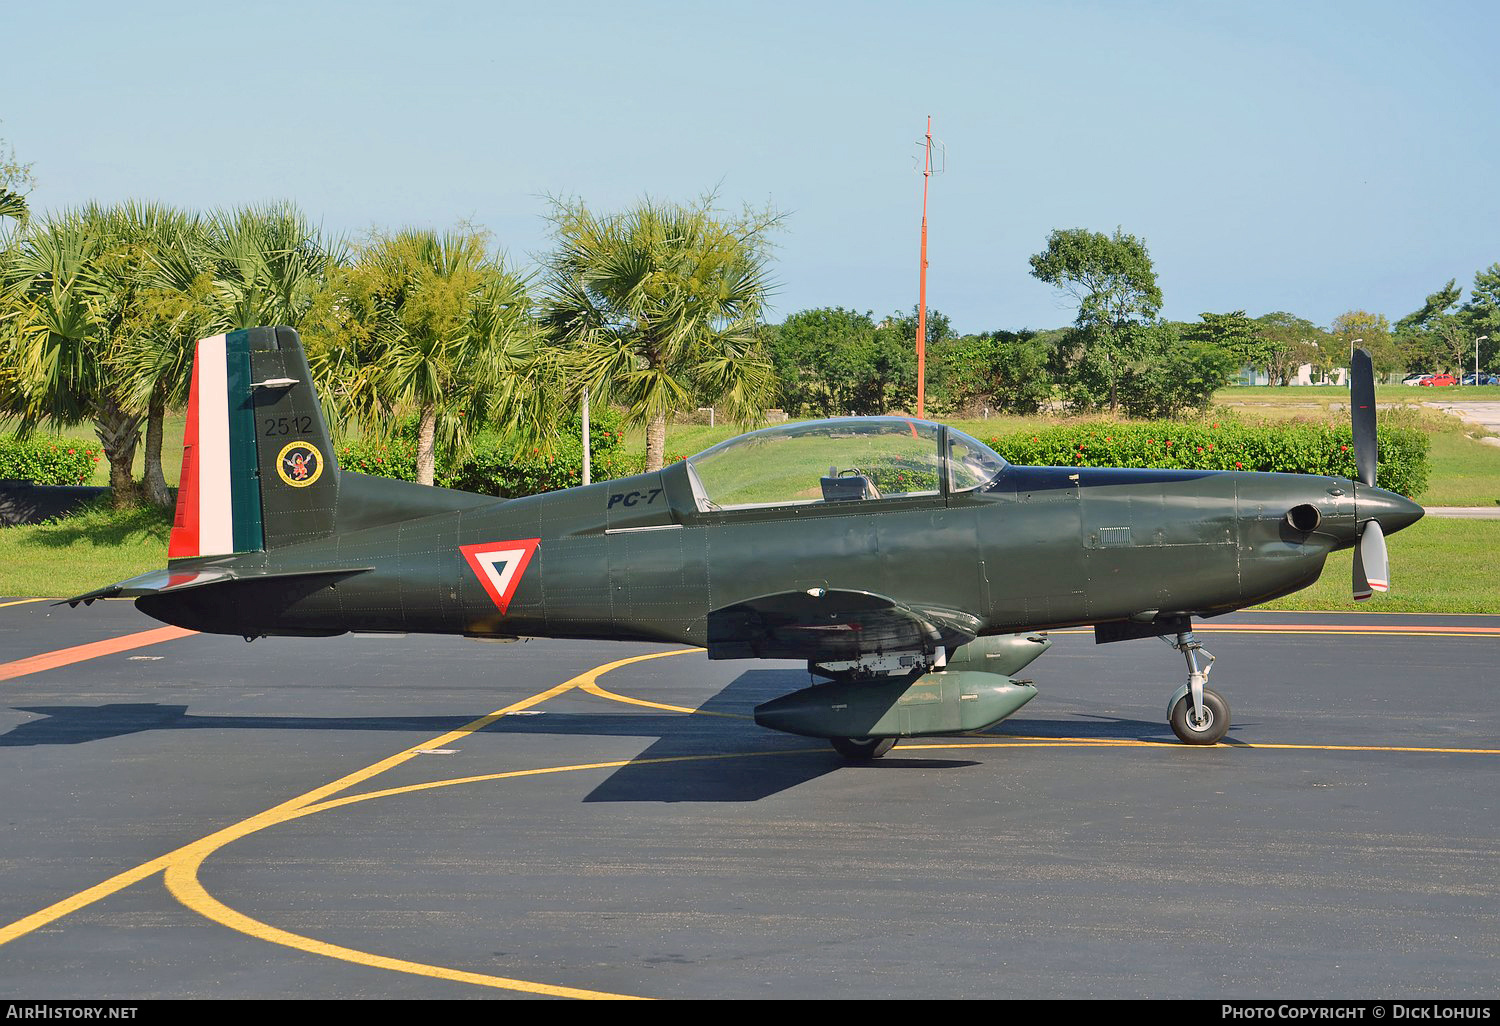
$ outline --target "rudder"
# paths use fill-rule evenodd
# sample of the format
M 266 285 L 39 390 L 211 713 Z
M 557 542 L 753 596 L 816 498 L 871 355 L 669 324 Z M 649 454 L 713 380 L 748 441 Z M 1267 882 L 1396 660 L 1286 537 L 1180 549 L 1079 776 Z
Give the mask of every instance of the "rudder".
M 333 534 L 340 473 L 300 339 L 291 327 L 243 329 L 199 341 L 194 362 L 176 514 L 168 548 L 169 559 L 227 555 L 276 548 Z

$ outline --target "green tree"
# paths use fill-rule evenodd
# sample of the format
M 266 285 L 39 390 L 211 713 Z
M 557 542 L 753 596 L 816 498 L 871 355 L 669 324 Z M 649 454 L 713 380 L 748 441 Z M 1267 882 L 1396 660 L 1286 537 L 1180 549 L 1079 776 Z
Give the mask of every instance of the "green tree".
M 1332 345 L 1326 333 L 1310 322 L 1284 311 L 1276 311 L 1254 319 L 1264 347 L 1262 351 L 1265 369 L 1271 384 L 1287 386 L 1302 364 L 1318 364 L 1326 343 Z
M 1359 347 L 1365 349 L 1371 354 L 1373 366 L 1377 373 L 1386 374 L 1400 371 L 1404 365 L 1404 358 L 1392 335 L 1388 319 L 1383 315 L 1360 310 L 1352 310 L 1339 315 L 1330 326 L 1330 343 L 1326 357 L 1333 366 L 1348 367 L 1354 339 L 1360 339 Z
M 1423 306 L 1398 320 L 1394 330 L 1394 342 L 1403 369 L 1429 371 L 1446 364 L 1451 354 L 1451 338 L 1459 333 L 1459 320 L 1454 311 L 1462 296 L 1463 288 L 1456 285 L 1456 279 L 1450 279 L 1443 287 L 1426 297 Z
M 800 311 L 787 317 L 769 337 L 767 347 L 775 370 L 782 407 L 793 414 L 811 413 L 824 417 L 853 413 L 861 385 L 868 381 L 874 347 L 875 325 L 871 315 L 837 307 Z
M 132 256 L 132 307 L 116 338 L 112 358 L 129 408 L 144 413 L 143 486 L 146 501 L 167 506 L 171 500 L 162 465 L 165 414 L 169 408 L 187 401 L 196 339 L 216 333 L 211 321 L 205 316 L 210 284 L 204 275 L 179 281 L 169 270 L 202 248 L 203 222 L 199 216 L 160 204 L 131 201 L 111 209 L 110 216 L 116 247 Z
M 1423 307 L 1398 320 L 1396 327 L 1397 332 L 1403 334 L 1412 329 L 1423 329 L 1436 317 L 1448 314 L 1460 301 L 1463 289 L 1456 285 L 1456 279 L 1451 279 L 1444 286 L 1426 298 Z
M 372 433 L 388 433 L 406 415 L 417 419 L 417 482 L 432 485 L 439 451 L 452 458 L 468 450 L 475 430 L 488 422 L 513 435 L 543 410 L 549 391 L 525 280 L 489 254 L 484 234 L 468 229 L 440 234 L 427 230 L 409 229 L 390 234 L 378 233 L 357 249 L 352 264 L 335 269 L 306 319 L 310 362 L 341 422 L 355 420 Z
M 625 406 L 627 421 L 647 427 L 647 471 L 663 465 L 666 424 L 674 414 L 702 405 L 722 406 L 730 418 L 745 424 L 759 418 L 776 393 L 774 366 L 759 345 L 756 328 L 770 286 L 767 269 L 768 234 L 780 218 L 769 212 L 722 218 L 709 196 L 695 204 L 681 205 L 644 200 L 624 213 L 600 216 L 581 202 L 557 202 L 552 217 L 556 247 L 547 264 L 543 319 L 566 349 L 573 391 L 589 388 L 596 400 L 611 399 Z
M 1247 316 L 1244 310 L 1236 310 L 1228 313 L 1219 314 L 1208 312 L 1200 313 L 1200 323 L 1185 325 L 1180 330 L 1185 339 L 1213 346 L 1227 353 L 1242 365 L 1260 367 L 1264 365 L 1265 343 L 1254 321 Z
M 1080 380 L 1101 374 L 1108 381 L 1111 412 L 1118 412 L 1118 367 L 1131 357 L 1126 348 L 1126 325 L 1156 319 L 1163 300 L 1145 242 L 1118 229 L 1112 237 L 1082 229 L 1054 230 L 1049 237 L 1046 250 L 1030 257 L 1031 275 L 1066 292 L 1080 304 L 1075 321 L 1079 333 L 1067 350 L 1081 370 Z
M 943 405 L 952 410 L 962 409 L 982 400 L 1000 411 L 1023 415 L 1036 414 L 1052 396 L 1053 386 L 1049 363 L 1051 350 L 1044 339 L 1030 331 L 999 331 L 953 338 L 940 349 L 939 380 Z
M 0 139 L 0 251 L 8 250 L 13 243 L 15 231 L 24 225 L 29 216 L 29 209 L 25 196 L 36 185 L 30 164 L 21 163 L 16 156 L 13 148 Z
M 1055 230 L 1049 237 L 1046 250 L 1029 258 L 1033 276 L 1064 291 L 1078 301 L 1079 308 L 1075 323 L 1081 327 L 1096 325 L 1120 326 L 1135 321 L 1155 319 L 1162 304 L 1162 297 L 1145 242 L 1118 229 L 1112 237 L 1082 229 Z
M 144 281 L 143 268 L 148 258 L 142 246 L 124 235 L 118 215 L 104 207 L 90 206 L 30 223 L 5 271 L 5 293 L 14 317 L 7 358 L 15 376 L 16 407 L 26 431 L 46 420 L 65 425 L 91 419 L 110 465 L 110 480 L 115 506 L 133 505 L 137 494 L 131 472 L 142 417 L 130 400 L 119 370 L 119 344 L 138 327 L 138 302 Z
M 1472 361 L 1474 341 L 1481 336 L 1488 336 L 1487 340 L 1481 343 L 1480 358 L 1482 366 L 1492 370 L 1496 368 L 1496 355 L 1500 350 L 1500 263 L 1493 263 L 1488 268 L 1476 272 L 1468 301 L 1464 303 L 1459 312 L 1459 323 L 1467 339 L 1468 361 Z M 1472 368 L 1472 362 L 1465 362 L 1465 366 Z
M 221 331 L 282 324 L 298 329 L 331 271 L 348 257 L 343 242 L 327 240 L 294 204 L 283 202 L 214 212 L 206 221 L 202 256 L 213 279 L 212 306 L 215 324 Z
M 1140 418 L 1178 417 L 1190 412 L 1207 410 L 1216 391 L 1226 385 L 1240 362 L 1228 349 L 1210 343 L 1183 338 L 1174 324 L 1130 325 L 1126 330 L 1129 336 L 1127 351 L 1132 355 L 1121 371 L 1120 387 L 1123 407 L 1128 416 Z

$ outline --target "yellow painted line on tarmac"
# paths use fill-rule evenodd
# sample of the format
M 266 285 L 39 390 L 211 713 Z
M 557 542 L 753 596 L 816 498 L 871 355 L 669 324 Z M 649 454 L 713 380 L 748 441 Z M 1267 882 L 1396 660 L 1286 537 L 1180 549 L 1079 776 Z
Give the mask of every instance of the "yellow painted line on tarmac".
M 370 967 L 451 981 L 553 997 L 600 1000 L 645 1000 L 633 995 L 586 990 L 471 972 L 384 956 L 343 947 L 285 931 L 246 916 L 218 901 L 201 886 L 195 874 L 201 858 L 173 863 L 166 871 L 166 886 L 182 904 L 214 921 L 257 939 L 310 953 Z
M 32 932 L 162 871 L 169 891 L 187 907 L 216 922 L 256 938 L 306 952 L 381 969 L 539 995 L 578 998 L 624 998 L 628 996 L 464 971 L 363 952 L 295 934 L 259 921 L 224 905 L 204 889 L 197 874 L 205 859 L 232 842 L 275 825 L 371 800 L 466 784 L 628 766 L 821 753 L 820 747 L 745 753 L 725 753 L 622 760 L 484 774 L 352 794 L 339 794 L 433 748 L 441 747 L 487 727 L 505 715 L 523 711 L 575 688 L 608 700 L 689 713 L 706 714 L 699 710 L 648 702 L 610 692 L 598 685 L 598 677 L 629 664 L 701 651 L 686 649 L 635 656 L 610 662 L 343 777 L 102 882 L 0 929 L 0 945 Z M 1017 737 L 985 742 L 904 743 L 902 751 L 959 750 L 970 748 L 1074 747 L 1153 747 L 1181 749 L 1182 744 L 1131 739 Z M 1373 751 L 1500 755 L 1500 750 L 1448 748 L 1234 743 L 1215 747 L 1347 751 Z
M 1488 627 L 1397 625 L 1389 626 L 1365 625 L 1275 624 L 1270 625 L 1248 624 L 1200 624 L 1192 628 L 1195 633 L 1292 634 L 1366 636 L 1412 636 L 1470 638 L 1500 638 L 1500 627 Z M 1093 634 L 1092 627 L 1051 629 L 1044 634 Z
M 45 598 L 27 598 L 0 603 L 0 608 L 15 606 L 23 604 L 47 601 Z
M 594 680 L 579 685 L 580 690 L 600 698 L 627 704 L 673 712 L 747 720 L 754 719 L 751 716 L 659 703 L 611 692 L 603 688 Z
M 928 748 L 1058 747 L 1144 747 L 1186 750 L 1219 748 L 1226 749 L 1268 749 L 1352 752 L 1401 752 L 1412 753 L 1500 755 L 1500 749 L 1460 748 L 1401 746 L 1368 746 L 1277 743 L 1221 742 L 1215 745 L 1203 746 L 1186 745 L 1175 741 L 1151 741 L 1121 738 L 1072 738 L 1007 736 L 1007 740 L 992 742 L 956 742 L 949 744 L 900 744 L 899 751 L 916 750 Z
M 209 854 L 247 835 L 296 817 L 314 804 L 418 756 L 425 749 L 440 747 L 483 729 L 507 714 L 523 711 L 625 665 L 700 650 L 688 649 L 637 655 L 598 666 L 563 683 L 505 707 L 433 739 L 414 745 L 395 755 L 322 786 L 109 879 L 6 926 L 0 928 L 0 947 L 110 896 L 161 871 L 184 865 L 196 868 Z M 620 997 L 624 996 L 485 976 L 486 985 L 535 993 L 567 990 L 570 996 Z M 338 948 L 349 960 L 390 969 L 395 961 Z M 198 901 L 196 892 L 179 870 L 172 878 L 192 900 Z M 428 968 L 412 962 L 410 971 L 432 976 Z M 267 926 L 276 936 L 261 937 L 279 943 L 282 932 Z M 478 974 L 462 974 L 467 982 L 478 982 Z M 218 902 L 203 903 L 202 915 L 210 907 Z
M 171 862 L 174 853 L 156 859 L 116 875 L 96 885 L 8 925 L 0 927 L 0 946 L 48 925 L 72 913 L 87 907 L 161 871 Z
M 1306 744 L 1274 743 L 1236 743 L 1222 745 L 1233 748 L 1274 749 L 1336 751 L 1408 752 L 1415 753 L 1500 755 L 1500 750 L 1494 749 L 1399 746 L 1312 745 Z
M 899 746 L 901 751 L 959 748 L 1069 747 L 1156 747 L 1173 749 L 1222 747 L 1226 748 L 1331 751 L 1408 752 L 1415 753 L 1500 755 L 1500 749 L 1425 747 L 1411 746 L 1368 746 L 1277 743 L 1224 742 L 1211 746 L 1189 746 L 1177 741 L 1152 741 L 1124 738 L 1098 738 L 1013 735 L 975 735 L 1005 739 L 989 742 L 911 743 L 911 739 L 900 739 Z M 580 689 L 596 696 L 623 703 L 649 706 L 672 711 L 748 719 L 754 718 L 737 714 L 720 713 L 652 703 L 608 691 L 594 684 Z

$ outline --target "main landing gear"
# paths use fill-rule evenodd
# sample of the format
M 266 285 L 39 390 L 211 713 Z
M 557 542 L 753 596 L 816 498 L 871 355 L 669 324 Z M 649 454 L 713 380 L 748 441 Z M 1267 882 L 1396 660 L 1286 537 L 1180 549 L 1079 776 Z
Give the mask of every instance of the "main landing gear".
M 839 754 L 852 761 L 870 761 L 884 756 L 896 745 L 897 737 L 879 737 L 877 738 L 829 738 L 830 744 Z
M 1230 710 L 1227 701 L 1218 693 L 1207 688 L 1206 684 L 1215 659 L 1201 644 L 1190 630 L 1176 634 L 1176 639 L 1162 638 L 1174 648 L 1183 653 L 1189 672 L 1189 681 L 1174 693 L 1168 707 L 1169 722 L 1176 736 L 1187 745 L 1213 745 L 1224 737 L 1230 727 Z

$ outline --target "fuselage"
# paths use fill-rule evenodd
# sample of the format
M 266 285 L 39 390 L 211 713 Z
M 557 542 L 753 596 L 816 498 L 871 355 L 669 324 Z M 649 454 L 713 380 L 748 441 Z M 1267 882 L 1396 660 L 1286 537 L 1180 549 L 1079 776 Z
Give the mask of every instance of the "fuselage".
M 857 590 L 969 611 L 983 622 L 982 634 L 1116 621 L 1150 614 L 1217 615 L 1305 587 L 1317 579 L 1329 552 L 1354 544 L 1358 522 L 1381 510 L 1388 534 L 1421 516 L 1420 508 L 1393 494 L 1338 478 L 1264 473 L 1007 466 L 984 486 L 961 492 L 719 510 L 696 494 L 686 466 L 678 462 L 659 472 L 513 500 L 486 502 L 475 496 L 464 508 L 386 523 L 357 523 L 324 539 L 248 555 L 184 563 L 183 568 L 228 564 L 253 577 L 228 594 L 166 592 L 140 599 L 141 608 L 157 618 L 195 629 L 247 635 L 316 635 L 358 631 L 454 633 L 482 637 L 598 638 L 704 644 L 707 613 L 760 595 L 819 588 Z M 356 567 L 358 573 L 292 588 L 253 574 Z

